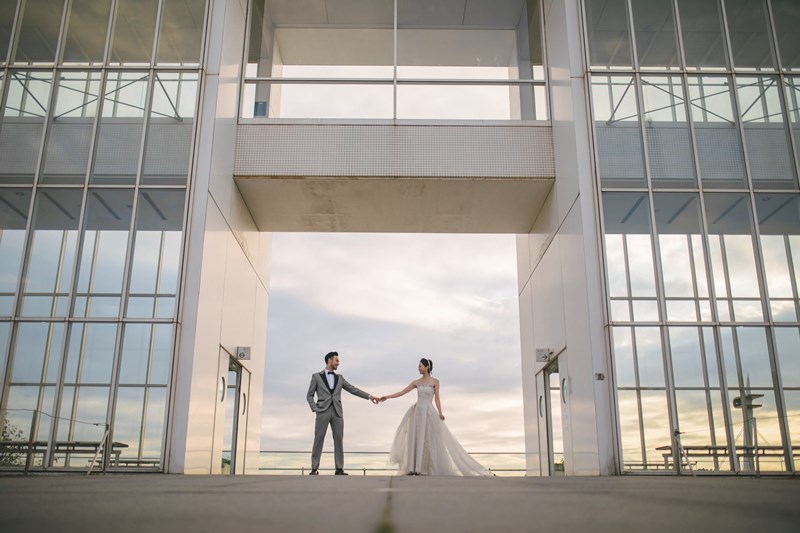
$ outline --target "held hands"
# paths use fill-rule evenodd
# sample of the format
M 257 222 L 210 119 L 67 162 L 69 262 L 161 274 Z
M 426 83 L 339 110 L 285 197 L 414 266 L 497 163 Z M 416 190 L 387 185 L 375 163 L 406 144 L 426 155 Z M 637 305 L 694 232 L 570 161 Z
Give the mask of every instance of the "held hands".
M 376 405 L 380 403 L 385 400 L 385 397 L 376 397 L 371 395 L 370 394 L 369 399 L 372 403 Z

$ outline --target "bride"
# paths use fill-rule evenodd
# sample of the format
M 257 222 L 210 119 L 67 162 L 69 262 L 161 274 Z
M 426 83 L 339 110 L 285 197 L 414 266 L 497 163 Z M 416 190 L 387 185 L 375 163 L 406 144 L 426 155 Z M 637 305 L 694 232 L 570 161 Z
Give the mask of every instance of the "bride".
M 433 361 L 422 357 L 418 366 L 421 377 L 399 392 L 381 397 L 380 401 L 402 396 L 416 388 L 418 396 L 416 404 L 411 406 L 401 421 L 396 433 L 390 454 L 390 462 L 399 465 L 398 474 L 417 475 L 451 475 L 492 476 L 490 472 L 469 455 L 450 432 L 445 424 L 439 395 L 440 385 L 439 380 L 432 377 Z M 435 409 L 431 402 L 435 400 Z

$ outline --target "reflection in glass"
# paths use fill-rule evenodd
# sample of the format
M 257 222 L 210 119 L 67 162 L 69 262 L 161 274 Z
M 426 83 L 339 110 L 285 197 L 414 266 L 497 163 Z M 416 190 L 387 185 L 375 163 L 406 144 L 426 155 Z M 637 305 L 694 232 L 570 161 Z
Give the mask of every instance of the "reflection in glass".
M 32 234 L 28 249 L 27 267 L 22 290 L 22 316 L 65 316 L 68 312 L 68 296 L 72 283 L 75 253 L 77 247 L 82 191 L 73 189 L 40 189 L 37 193 L 31 230 Z
M 31 189 L 5 189 L 0 189 L 0 316 L 11 316 L 13 312 L 14 298 L 17 288 L 22 257 L 25 244 L 25 234 L 31 197 Z M 0 344 L 1 351 L 4 345 Z
M 723 31 L 719 0 L 678 0 L 685 58 L 686 58 L 687 68 L 727 68 L 727 60 L 725 52 L 725 39 Z
M 85 317 L 115 317 L 119 315 L 120 301 L 128 237 L 132 213 L 133 190 L 113 190 L 92 189 L 88 194 L 75 304 L 72 316 Z
M 164 432 L 166 412 L 166 388 L 162 387 L 148 387 L 147 392 L 147 402 L 145 414 L 145 423 L 143 439 L 142 452 L 143 466 L 159 466 L 164 438 Z
M 781 94 L 777 78 L 768 76 L 750 77 L 737 77 L 737 89 L 752 180 L 755 188 L 796 188 L 796 173 L 789 142 L 781 99 Z
M 663 460 L 663 454 L 671 454 L 671 450 L 664 447 L 670 447 L 672 442 L 665 391 L 643 390 L 640 392 L 641 402 L 641 414 L 645 455 L 648 463 Z
M 794 389 L 796 390 L 788 390 L 784 393 L 786 409 L 786 416 L 788 424 L 790 439 L 794 447 L 797 447 L 800 442 L 800 390 Z M 794 457 L 795 468 L 798 466 L 798 461 L 797 457 Z
M 636 387 L 635 371 L 633 349 L 631 330 L 629 327 L 616 327 L 612 329 L 614 346 L 613 348 L 616 376 L 616 383 L 618 387 Z
M 10 40 L 13 28 L 17 2 L 12 0 L 0 3 L 0 63 L 6 63 L 8 54 L 10 47 Z
M 21 21 L 14 63 L 21 64 L 54 63 L 56 59 L 56 54 L 63 10 L 66 0 L 26 0 L 22 5 Z
M 652 182 L 654 187 L 693 187 L 696 183 L 696 177 L 692 145 L 689 131 L 684 92 L 681 78 L 676 76 L 641 77 L 643 100 L 645 129 Z
M 736 121 L 733 104 L 734 99 L 730 78 L 723 76 L 688 76 L 688 83 L 691 113 L 694 124 L 698 159 L 704 187 L 720 187 L 741 188 L 745 186 L 746 177 L 742 143 Z
M 159 0 L 116 0 L 116 15 L 114 23 L 113 39 L 111 47 L 110 64 L 130 66 L 137 65 L 148 65 L 151 61 L 154 43 L 155 28 L 158 11 Z
M 704 346 L 701 341 L 702 329 L 694 327 L 668 327 L 675 387 L 705 387 L 705 373 L 703 352 Z M 712 352 L 711 357 L 715 357 Z
M 11 322 L 0 322 L 0 368 L 5 368 L 5 363 L 9 352 L 8 347 L 8 343 L 11 326 Z
M 168 73 L 158 72 L 155 76 L 151 109 L 149 118 L 142 176 L 142 183 L 151 184 L 186 184 L 188 173 L 197 95 L 198 77 L 197 73 Z
M 161 14 L 157 64 L 162 65 L 191 66 L 199 66 L 206 0 L 164 0 Z
M 677 390 L 675 394 L 678 426 L 681 432 L 681 444 L 686 447 L 701 446 L 711 446 L 715 444 L 712 440 L 712 434 L 710 430 L 713 425 L 709 419 L 709 413 L 707 402 L 706 391 L 699 390 Z M 691 461 L 696 462 L 695 470 L 719 470 L 719 462 L 716 457 L 710 455 L 706 457 L 696 458 L 692 457 Z
M 776 343 L 776 351 L 780 369 L 783 387 L 789 387 L 800 388 L 800 330 L 795 327 L 775 327 L 774 331 Z
M 547 367 L 546 373 L 548 397 L 549 417 L 550 427 L 549 444 L 551 448 L 549 452 L 552 457 L 553 463 L 553 475 L 563 475 L 564 471 L 564 453 L 563 430 L 562 407 L 562 396 L 560 379 L 560 375 L 557 364 Z
M 104 57 L 106 40 L 106 29 L 109 23 L 112 0 L 72 0 L 69 10 L 63 56 L 63 64 L 68 65 L 72 64 L 87 65 L 102 65 Z
M 644 387 L 664 387 L 665 382 L 664 375 L 664 365 L 662 353 L 663 353 L 659 327 L 637 327 L 633 329 L 636 342 L 636 348 L 637 364 L 639 376 L 639 386 Z
M 90 443 L 99 443 L 104 435 L 109 401 L 109 387 L 83 386 L 79 387 L 64 387 L 62 392 L 61 409 L 61 418 L 67 418 L 58 420 L 57 439 L 60 441 Z M 53 457 L 53 466 L 58 467 L 89 468 L 94 455 L 94 449 L 90 452 L 72 453 L 66 451 L 55 453 Z
M 749 197 L 743 194 L 733 193 L 705 194 L 706 215 L 709 233 L 709 253 L 718 305 L 719 317 L 721 321 L 762 321 L 761 297 L 756 266 Z
M 169 324 L 128 324 L 125 329 L 120 370 L 120 383 L 142 385 L 167 385 L 170 370 L 173 326 Z
M 12 366 L 10 377 L 10 383 L 40 384 L 40 382 L 55 383 L 58 378 L 58 372 L 64 340 L 64 323 L 21 323 L 17 325 L 13 354 L 11 358 Z
M 98 130 L 96 152 L 92 179 L 92 183 L 132 184 L 135 180 L 138 169 L 141 139 L 144 121 L 145 105 L 147 95 L 148 77 L 147 73 L 137 72 L 115 72 L 109 72 L 104 92 L 100 122 Z
M 404 84 L 397 87 L 397 119 L 467 120 L 501 120 L 546 119 L 546 115 L 535 116 L 533 112 L 534 102 L 530 88 L 507 85 L 456 85 Z
M 145 387 L 120 387 L 117 394 L 115 419 L 113 429 L 113 441 L 127 445 L 121 451 L 121 459 L 128 461 L 134 461 L 134 466 L 139 458 L 141 435 L 141 425 L 144 412 L 144 403 Z
M 672 0 L 631 0 L 631 4 L 638 60 L 641 69 L 650 68 L 670 69 L 679 67 L 679 60 L 676 42 L 676 31 L 672 9 Z
M 800 283 L 800 223 L 800 194 L 779 194 L 756 194 L 757 215 L 761 237 L 760 238 L 767 286 L 769 293 L 773 321 L 796 322 L 798 318 L 798 283 Z
M 627 76 L 592 76 L 592 102 L 597 145 L 598 168 L 603 187 L 640 187 L 645 185 L 645 175 L 642 142 L 636 98 L 636 92 L 634 78 Z
M 796 0 L 771 0 L 772 11 L 778 44 L 782 67 L 785 69 L 795 69 L 800 68 L 800 13 Z
M 586 23 L 588 35 L 588 43 L 590 63 L 592 68 L 601 67 L 632 67 L 630 38 L 627 21 L 628 15 L 625 0 L 585 0 Z
M 0 160 L 3 164 L 0 168 L 0 183 L 32 183 L 39 156 L 41 138 L 49 106 L 53 72 L 47 71 L 26 71 L 16 70 L 11 72 L 7 81 L 6 98 L 0 118 Z
M 116 343 L 117 323 L 74 323 L 71 327 L 66 369 L 65 376 L 65 384 L 110 384 Z
M 765 0 L 724 0 L 734 66 L 738 69 L 768 69 L 776 66 L 772 50 L 766 2 Z
M 757 469 L 769 471 L 786 471 L 783 447 L 783 441 L 780 430 L 780 423 L 777 413 L 775 395 L 772 389 L 752 389 L 748 388 L 738 390 L 731 388 L 728 395 L 729 404 L 732 408 L 733 427 L 732 431 L 740 463 L 740 468 L 744 471 L 753 471 Z M 763 455 L 756 455 L 754 448 L 757 443 Z M 749 403 L 746 399 L 750 395 L 761 395 L 754 397 Z
M 100 72 L 61 71 L 58 75 L 58 84 L 53 115 L 51 120 L 44 151 L 44 160 L 40 182 L 45 183 L 61 183 L 84 184 L 88 163 L 94 122 L 96 115 L 98 97 L 100 90 Z
M 633 390 L 618 390 L 617 392 L 621 447 L 622 449 L 623 463 L 626 469 L 631 469 L 636 468 L 647 469 L 643 461 L 639 420 L 639 413 L 637 392 Z
M 786 105 L 788 112 L 789 120 L 789 124 L 793 131 L 795 153 L 800 155 L 800 77 L 790 77 L 788 76 L 784 78 L 785 82 L 785 87 Z
M 142 190 L 138 201 L 136 227 L 130 277 L 129 295 L 127 311 L 127 317 L 147 317 L 170 318 L 174 316 L 179 274 L 181 251 L 181 232 L 185 191 L 181 189 L 174 190 Z

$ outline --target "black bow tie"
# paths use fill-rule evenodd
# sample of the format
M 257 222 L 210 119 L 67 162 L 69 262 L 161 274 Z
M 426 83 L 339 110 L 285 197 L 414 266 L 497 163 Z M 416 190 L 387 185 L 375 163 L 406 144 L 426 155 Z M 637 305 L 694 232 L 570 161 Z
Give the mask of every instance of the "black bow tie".
M 335 373 L 333 372 L 327 372 L 327 375 L 335 376 Z

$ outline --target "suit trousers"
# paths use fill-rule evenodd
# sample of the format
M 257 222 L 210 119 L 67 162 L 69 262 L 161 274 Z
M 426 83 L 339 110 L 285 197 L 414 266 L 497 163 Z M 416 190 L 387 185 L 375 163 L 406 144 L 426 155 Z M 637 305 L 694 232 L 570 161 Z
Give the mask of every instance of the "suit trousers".
M 319 468 L 323 446 L 328 427 L 330 425 L 333 433 L 335 465 L 336 469 L 343 469 L 344 460 L 343 445 L 343 440 L 344 422 L 342 417 L 337 416 L 332 404 L 329 408 L 322 412 L 317 412 L 316 416 L 314 440 L 312 451 L 312 455 L 311 468 L 315 470 Z

